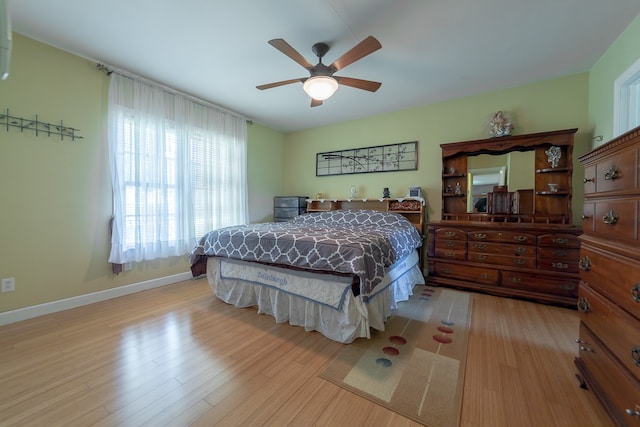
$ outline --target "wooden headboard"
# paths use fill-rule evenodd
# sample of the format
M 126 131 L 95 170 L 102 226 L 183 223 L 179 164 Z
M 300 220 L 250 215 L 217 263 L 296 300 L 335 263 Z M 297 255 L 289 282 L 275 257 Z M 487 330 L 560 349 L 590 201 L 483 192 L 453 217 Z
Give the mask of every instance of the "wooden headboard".
M 351 209 L 365 209 L 386 212 L 391 212 L 398 213 L 406 217 L 418 230 L 422 235 L 424 232 L 424 208 L 426 204 L 425 200 L 421 198 L 411 197 L 405 198 L 394 198 L 372 199 L 365 198 L 351 199 L 307 199 L 307 212 L 320 212 Z

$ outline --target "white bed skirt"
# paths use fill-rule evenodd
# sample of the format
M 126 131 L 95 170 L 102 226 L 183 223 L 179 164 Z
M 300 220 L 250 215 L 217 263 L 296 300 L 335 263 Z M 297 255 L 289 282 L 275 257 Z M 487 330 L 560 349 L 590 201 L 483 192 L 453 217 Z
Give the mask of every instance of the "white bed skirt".
M 278 323 L 288 321 L 291 325 L 302 326 L 309 331 L 318 331 L 330 339 L 343 343 L 349 343 L 360 337 L 370 338 L 370 328 L 384 330 L 384 323 L 396 307 L 396 303 L 408 299 L 415 284 L 425 284 L 423 275 L 419 267 L 418 254 L 416 252 L 395 263 L 388 269 L 385 279 L 375 289 L 368 301 L 359 296 L 355 298 L 351 291 L 351 279 L 327 274 L 316 274 L 215 257 L 210 257 L 207 261 L 207 277 L 215 295 L 222 300 L 237 307 L 258 306 L 258 312 L 271 315 Z

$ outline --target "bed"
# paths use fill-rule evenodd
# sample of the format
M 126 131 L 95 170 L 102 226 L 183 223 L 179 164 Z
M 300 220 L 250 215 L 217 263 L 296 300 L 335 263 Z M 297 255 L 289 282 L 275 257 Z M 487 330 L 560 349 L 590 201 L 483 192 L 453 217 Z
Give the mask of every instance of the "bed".
M 305 214 L 286 222 L 276 222 L 227 227 L 211 231 L 201 238 L 189 257 L 193 276 L 205 274 L 215 296 L 228 303 L 240 307 L 258 306 L 258 312 L 272 315 L 277 322 L 285 322 L 319 332 L 331 339 L 343 343 L 349 343 L 360 337 L 369 338 L 371 328 L 384 330 L 384 322 L 392 313 L 398 302 L 408 299 L 415 284 L 424 284 L 419 254 L 423 238 L 416 226 L 399 213 L 360 209 L 349 209 Z

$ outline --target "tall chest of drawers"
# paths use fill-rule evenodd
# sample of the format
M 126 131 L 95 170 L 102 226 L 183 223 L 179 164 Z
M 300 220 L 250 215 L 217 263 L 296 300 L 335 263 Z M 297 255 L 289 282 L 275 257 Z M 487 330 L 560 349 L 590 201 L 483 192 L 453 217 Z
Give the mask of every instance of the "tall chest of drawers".
M 583 385 L 594 392 L 616 425 L 627 426 L 640 426 L 640 178 L 640 128 L 636 128 L 581 156 L 579 160 L 585 166 L 583 224 L 579 264 L 580 274 L 579 300 L 577 304 L 581 318 L 578 342 L 579 354 L 575 361 Z

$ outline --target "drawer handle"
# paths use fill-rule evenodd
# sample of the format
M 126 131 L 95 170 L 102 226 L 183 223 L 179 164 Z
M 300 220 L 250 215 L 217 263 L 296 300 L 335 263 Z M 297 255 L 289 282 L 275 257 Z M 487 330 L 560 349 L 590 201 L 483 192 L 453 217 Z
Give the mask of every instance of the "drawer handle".
M 568 264 L 556 262 L 551 264 L 552 267 L 557 269 L 562 270 L 568 269 Z
M 474 248 L 482 250 L 487 249 L 488 246 L 485 244 L 475 243 L 474 246 Z
M 614 225 L 616 224 L 618 220 L 618 216 L 616 212 L 614 210 L 610 210 L 607 214 L 604 215 L 602 221 L 606 224 L 610 225 Z
M 586 256 L 583 257 L 583 258 L 579 260 L 578 265 L 579 269 L 583 270 L 584 271 L 589 271 L 591 268 L 591 263 L 590 259 Z
M 515 240 L 519 242 L 524 242 L 528 240 L 528 237 L 526 236 L 518 235 L 520 236 L 515 236 L 514 239 Z
M 486 239 L 487 237 L 487 235 L 483 233 L 474 233 L 473 236 L 474 238 L 479 239 Z
M 551 253 L 555 256 L 561 257 L 565 257 L 569 254 L 566 251 L 562 250 L 555 250 Z
M 576 286 L 575 284 L 561 284 L 560 286 L 559 284 L 559 289 L 562 290 L 575 290 Z
M 455 257 L 455 253 L 453 252 L 445 252 L 445 257 L 449 258 L 453 258 Z
M 586 297 L 582 297 L 578 300 L 577 305 L 577 309 L 582 312 L 587 314 L 590 310 L 590 305 Z
M 523 254 L 527 252 L 528 248 L 524 247 L 516 247 L 515 249 L 515 253 L 519 254 Z
M 605 180 L 614 180 L 618 178 L 620 176 L 618 168 L 615 166 L 611 166 L 607 172 L 604 175 Z
M 552 240 L 554 244 L 562 244 L 562 245 L 570 243 L 568 238 L 555 238 Z
M 580 348 L 581 351 L 591 352 L 595 352 L 594 351 L 592 348 L 585 346 L 581 345 Z
M 585 341 L 579 338 L 577 338 L 576 337 L 575 342 L 581 344 L 585 344 Z
M 636 302 L 640 302 L 640 283 L 638 283 L 631 289 L 631 293 L 632 299 Z
M 583 181 L 583 183 L 595 182 L 595 178 L 584 178 Z
M 487 256 L 486 255 L 476 254 L 475 257 L 475 259 L 481 261 L 486 260 Z
M 526 263 L 526 259 L 520 258 L 516 258 L 518 259 L 514 259 L 514 263 L 518 264 L 519 265 L 525 264 Z
M 494 277 L 490 274 L 486 273 L 481 273 L 480 276 L 481 279 L 491 279 Z
M 452 273 L 450 269 L 446 268 L 443 268 L 442 271 L 444 274 L 450 274 Z
M 585 215 L 583 214 L 581 217 L 582 221 L 583 220 L 591 219 L 592 217 L 593 216 Z
M 448 237 L 452 237 L 456 236 L 456 232 L 449 231 L 445 233 L 445 236 Z
M 636 366 L 640 366 L 640 346 L 637 346 L 631 349 L 631 357 L 633 361 Z
M 628 415 L 633 416 L 640 416 L 640 411 L 636 409 L 637 410 L 631 409 L 626 409 L 625 411 Z
M 447 241 L 447 242 L 446 246 L 449 247 L 453 247 L 455 246 L 455 242 L 451 241 Z
M 522 281 L 522 279 L 518 277 L 511 277 L 511 279 L 510 279 L 512 283 L 521 283 Z

